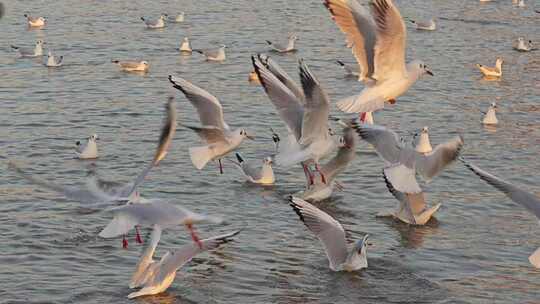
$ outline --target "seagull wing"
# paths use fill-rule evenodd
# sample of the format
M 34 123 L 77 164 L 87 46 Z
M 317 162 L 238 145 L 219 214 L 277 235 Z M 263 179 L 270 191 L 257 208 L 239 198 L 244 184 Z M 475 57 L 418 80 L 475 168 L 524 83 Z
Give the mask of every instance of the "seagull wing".
M 347 246 L 345 236 L 345 232 L 341 224 L 326 213 L 305 201 L 301 199 L 293 197 L 290 197 L 290 205 L 311 232 L 312 232 L 317 236 L 324 246 L 328 259 L 330 263 L 330 267 L 334 270 L 341 264 L 345 262 L 348 254 Z
M 425 178 L 429 180 L 438 174 L 458 157 L 464 143 L 462 136 L 458 136 L 453 139 L 443 144 L 437 145 L 433 151 L 425 155 L 416 152 L 415 161 L 416 171 L 421 174 Z
M 302 89 L 277 63 L 269 57 L 261 53 L 258 57 L 268 70 L 284 84 L 297 98 L 300 103 L 302 104 L 305 98 L 304 93 Z
M 183 92 L 186 97 L 196 109 L 199 115 L 200 121 L 203 126 L 213 126 L 227 131 L 229 128 L 225 122 L 223 116 L 223 109 L 218 99 L 206 91 L 179 77 L 175 77 L 170 75 L 169 80 L 173 85 L 173 87 Z
M 405 25 L 399 11 L 392 0 L 374 0 L 370 2 L 372 15 L 376 25 L 376 34 L 377 36 L 375 46 L 374 69 L 373 78 L 377 80 L 384 80 L 388 79 L 406 77 L 407 73 L 405 63 L 406 29 Z
M 299 63 L 301 81 L 306 99 L 305 109 L 302 124 L 302 134 L 300 142 L 301 145 L 308 145 L 319 139 L 328 137 L 328 126 L 329 104 L 329 100 L 327 95 L 321 87 L 319 82 L 302 59 Z
M 529 212 L 533 213 L 540 220 L 540 198 L 535 195 L 528 192 L 524 191 L 513 185 L 491 174 L 468 162 L 463 159 L 460 159 L 465 165 L 468 168 L 477 175 L 483 180 L 500 191 L 506 195 L 513 201 L 521 205 L 526 208 Z
M 258 75 L 262 85 L 281 118 L 285 123 L 288 128 L 295 136 L 298 141 L 301 137 L 302 123 L 304 112 L 304 110 L 300 100 L 287 86 L 284 82 L 262 63 L 260 58 L 252 56 L 253 67 Z
M 382 126 L 372 125 L 355 122 L 352 123 L 353 127 L 361 138 L 365 140 L 369 143 L 374 146 L 378 155 L 388 164 L 393 164 L 399 161 L 401 149 L 399 137 L 394 131 Z
M 346 34 L 347 47 L 352 48 L 352 52 L 361 68 L 360 80 L 370 77 L 374 71 L 374 64 L 376 36 L 376 30 L 374 22 L 372 18 L 364 7 L 356 0 L 326 0 L 325 5 L 332 15 L 334 20 L 342 32 Z
M 187 263 L 195 256 L 206 251 L 218 248 L 222 245 L 231 241 L 233 237 L 240 233 L 240 229 L 233 232 L 210 238 L 201 240 L 202 248 L 196 243 L 191 243 L 183 246 L 169 255 L 160 262 L 158 273 L 153 284 L 162 282 L 163 281 Z

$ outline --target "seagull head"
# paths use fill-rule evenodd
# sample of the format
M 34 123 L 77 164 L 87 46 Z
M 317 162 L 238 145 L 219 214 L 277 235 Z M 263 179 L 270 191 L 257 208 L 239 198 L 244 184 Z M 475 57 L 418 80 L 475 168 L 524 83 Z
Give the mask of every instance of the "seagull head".
M 422 134 L 428 134 L 428 127 L 426 126 L 424 126 L 421 131 Z
M 272 165 L 273 163 L 273 161 L 271 157 L 267 157 L 263 159 L 263 164 L 266 165 Z
M 367 246 L 371 245 L 368 241 L 369 235 L 367 234 L 362 238 L 364 239 L 358 240 L 355 244 L 355 250 L 358 254 L 362 256 L 367 254 Z
M 243 138 L 247 138 L 251 140 L 255 140 L 255 138 L 247 133 L 245 130 L 246 129 L 240 129 L 239 133 Z
M 146 61 L 141 61 L 141 64 L 147 66 L 150 64 Z
M 494 102 L 493 101 L 490 105 L 490 108 L 495 109 L 497 109 L 498 108 L 496 103 Z
M 39 39 L 41 40 L 37 40 L 36 42 L 36 45 L 44 45 L 45 44 L 43 40 Z
M 95 141 L 99 140 L 99 138 L 97 134 L 94 134 L 90 136 L 88 140 L 91 141 Z

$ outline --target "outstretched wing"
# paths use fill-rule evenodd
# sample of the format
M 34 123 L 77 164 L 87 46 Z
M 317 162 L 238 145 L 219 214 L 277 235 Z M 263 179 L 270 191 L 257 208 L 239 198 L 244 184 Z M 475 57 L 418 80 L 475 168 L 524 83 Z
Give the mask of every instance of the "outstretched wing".
M 329 215 L 304 200 L 292 196 L 288 199 L 290 200 L 290 205 L 304 223 L 308 229 L 316 235 L 322 243 L 325 249 L 331 268 L 335 270 L 336 268 L 346 260 L 348 253 L 345 236 L 345 232 L 341 224 Z
M 483 180 L 489 184 L 505 194 L 513 201 L 521 205 L 526 208 L 529 212 L 533 213 L 540 220 L 540 199 L 535 195 L 520 189 L 517 187 L 485 171 L 461 158 L 460 159 L 465 165 L 469 169 Z
M 223 116 L 223 109 L 218 99 L 206 91 L 179 77 L 175 77 L 169 74 L 169 80 L 173 85 L 173 87 L 183 92 L 186 97 L 196 109 L 199 115 L 200 121 L 203 126 L 213 126 L 227 131 L 229 128 L 225 122 Z
M 399 78 L 406 76 L 405 56 L 406 36 L 406 27 L 398 9 L 391 0 L 373 0 L 370 4 L 373 17 L 375 21 L 377 37 L 375 45 L 374 72 L 372 77 L 377 80 L 389 79 L 398 77 Z
M 376 30 L 374 22 L 372 18 L 364 7 L 356 0 L 326 0 L 325 5 L 332 15 L 334 20 L 342 32 L 346 35 L 347 47 L 352 48 L 352 52 L 358 63 L 361 69 L 360 80 L 370 77 L 374 71 L 374 59 L 375 53 L 374 49 L 376 41 Z

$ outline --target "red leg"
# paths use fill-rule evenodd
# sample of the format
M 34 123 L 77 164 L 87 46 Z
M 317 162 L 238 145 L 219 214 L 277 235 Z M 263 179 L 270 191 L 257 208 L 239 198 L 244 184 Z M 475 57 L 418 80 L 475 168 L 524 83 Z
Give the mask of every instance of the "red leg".
M 223 169 L 221 159 L 218 160 L 219 164 L 220 174 L 223 174 Z
M 193 224 L 188 224 L 186 225 L 189 230 L 193 241 L 196 242 L 200 249 L 203 247 L 201 242 L 196 234 L 194 229 L 192 225 Z
M 136 234 L 136 242 L 140 244 L 144 243 L 143 242 L 143 241 L 140 235 L 139 231 L 138 226 L 135 226 Z
M 125 235 L 123 235 L 122 243 L 122 247 L 125 249 L 129 248 L 128 247 L 128 242 Z
M 325 184 L 326 184 L 326 180 L 324 175 L 320 170 L 318 165 L 316 162 L 315 167 L 316 169 L 319 173 L 321 177 L 321 181 Z
M 365 122 L 367 114 L 366 112 L 361 112 L 360 115 L 360 120 L 363 124 Z
M 306 175 L 309 181 L 309 185 L 313 185 L 314 183 L 314 179 L 313 175 L 310 171 L 308 166 L 303 163 L 302 162 L 303 169 L 304 167 L 304 172 Z

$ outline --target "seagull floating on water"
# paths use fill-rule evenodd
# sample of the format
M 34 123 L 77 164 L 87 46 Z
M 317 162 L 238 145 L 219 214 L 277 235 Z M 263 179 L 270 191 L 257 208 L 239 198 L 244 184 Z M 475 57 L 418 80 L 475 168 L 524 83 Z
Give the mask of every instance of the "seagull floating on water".
M 98 158 L 98 151 L 97 140 L 99 140 L 98 134 L 94 134 L 89 137 L 88 137 L 86 142 L 82 143 L 79 141 L 76 142 L 76 152 L 77 158 L 82 159 L 94 159 Z
M 179 14 L 175 16 L 174 21 L 176 23 L 180 23 L 184 22 L 185 18 L 185 14 L 184 12 L 180 12 Z
M 192 52 L 192 50 L 190 42 L 188 37 L 184 37 L 180 45 L 179 51 L 183 54 L 191 54 Z
M 193 51 L 197 52 L 204 55 L 205 56 L 207 61 L 224 61 L 226 58 L 225 49 L 228 46 L 224 45 L 223 45 L 218 48 L 204 49 L 193 49 Z
M 274 43 L 268 40 L 266 40 L 267 44 L 271 47 L 273 51 L 281 53 L 294 52 L 296 51 L 295 44 L 296 40 L 298 40 L 298 36 L 296 34 L 292 34 L 290 35 L 289 36 L 288 41 L 286 45 L 277 43 Z
M 137 282 L 136 287 L 143 287 L 138 291 L 130 293 L 127 297 L 130 299 L 146 295 L 154 295 L 165 291 L 173 282 L 176 276 L 178 270 L 191 260 L 197 255 L 206 251 L 216 249 L 222 245 L 231 241 L 233 237 L 240 233 L 239 230 L 233 232 L 210 238 L 201 240 L 199 246 L 192 243 L 183 246 L 173 252 L 169 251 L 163 255 L 159 262 L 153 261 L 148 265 L 140 279 Z M 149 258 L 152 259 L 152 254 Z
M 165 26 L 165 21 L 167 17 L 167 14 L 163 14 L 157 19 L 147 19 L 143 17 L 141 17 L 141 19 L 149 29 L 153 29 L 164 28 Z
M 496 62 L 495 67 L 488 67 L 481 64 L 476 64 L 476 66 L 481 72 L 484 76 L 489 78 L 490 77 L 498 78 L 502 76 L 502 69 L 503 59 L 499 57 L 499 58 L 496 59 Z
M 489 173 L 470 163 L 464 159 L 460 158 L 464 165 L 483 180 L 503 193 L 516 203 L 524 207 L 525 209 L 533 214 L 540 220 L 540 198 L 533 194 L 525 191 Z M 532 265 L 537 268 L 540 268 L 540 247 L 533 254 L 529 256 L 529 260 Z
M 275 177 L 272 167 L 273 160 L 269 157 L 263 158 L 263 163 L 261 168 L 257 168 L 253 167 L 250 163 L 246 162 L 240 154 L 236 152 L 236 157 L 239 162 L 234 162 L 240 170 L 244 176 L 247 181 L 255 184 L 268 185 L 273 185 L 275 181 Z
M 428 208 L 425 199 L 424 192 L 412 193 L 407 193 L 396 190 L 387 176 L 385 171 L 382 172 L 389 192 L 400 202 L 396 210 L 390 213 L 391 216 L 404 222 L 411 225 L 425 225 L 431 218 L 434 213 L 439 209 L 441 205 L 440 203 Z M 416 183 L 415 171 L 416 170 L 404 167 L 402 171 L 407 171 L 407 174 L 403 174 L 402 179 L 410 179 L 405 183 Z
M 27 22 L 29 27 L 42 27 L 45 25 L 46 21 L 47 20 L 43 17 L 34 17 L 28 14 L 24 14 L 24 18 L 25 16 L 27 18 Z
M 338 109 L 348 113 L 369 112 L 384 108 L 385 101 L 394 104 L 397 98 L 403 94 L 424 74 L 434 75 L 423 62 L 417 59 L 405 65 L 406 28 L 399 11 L 391 0 L 375 0 L 370 2 L 371 16 L 367 11 L 358 1 L 340 0 L 324 0 L 325 5 L 332 15 L 334 20 L 340 29 L 346 36 L 347 46 L 352 49 L 353 54 L 361 68 L 359 80 L 364 82 L 366 86 L 359 95 L 349 97 L 337 102 Z
M 46 43 L 41 40 L 37 40 L 33 49 L 31 48 L 25 48 L 12 45 L 11 46 L 11 47 L 19 52 L 20 57 L 39 57 L 43 55 L 43 45 Z
M 483 124 L 488 125 L 494 125 L 498 124 L 498 120 L 496 116 L 496 109 L 498 108 L 495 102 L 494 102 L 490 104 L 490 106 L 487 112 L 486 112 L 482 121 Z
M 533 48 L 532 41 L 530 40 L 526 41 L 524 37 L 518 37 L 518 38 L 515 45 L 514 44 L 514 49 L 521 52 L 528 52 L 532 50 L 533 50 Z
M 289 200 L 291 206 L 300 219 L 306 226 L 321 242 L 326 252 L 330 269 L 334 271 L 355 271 L 368 267 L 367 256 L 367 244 L 368 235 L 366 234 L 362 239 L 357 241 L 348 249 L 347 242 L 345 236 L 345 232 L 341 224 L 329 215 L 311 204 L 301 199 L 290 196 Z
M 432 31 L 436 30 L 436 24 L 434 19 L 432 18 L 428 21 L 419 21 L 411 20 L 412 23 L 415 24 L 417 30 L 421 30 Z
M 195 167 L 200 170 L 204 168 L 209 161 L 217 159 L 219 163 L 220 173 L 223 173 L 221 158 L 236 149 L 242 142 L 246 138 L 254 140 L 242 127 L 232 131 L 224 120 L 222 107 L 218 99 L 206 91 L 179 77 L 169 76 L 169 80 L 173 85 L 173 87 L 181 91 L 196 109 L 202 126 L 198 127 L 183 125 L 196 132 L 207 145 L 199 147 L 188 148 L 191 160 Z
M 146 61 L 132 61 L 128 60 L 124 61 L 116 60 L 112 60 L 111 62 L 119 66 L 122 71 L 131 72 L 147 72 L 149 68 L 149 63 Z
M 45 62 L 45 66 L 50 67 L 59 67 L 62 65 L 63 61 L 63 56 L 54 56 L 50 50 L 49 49 L 47 57 L 47 61 Z

